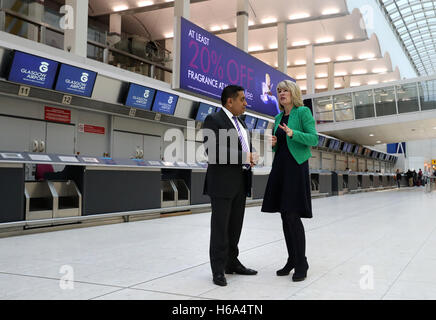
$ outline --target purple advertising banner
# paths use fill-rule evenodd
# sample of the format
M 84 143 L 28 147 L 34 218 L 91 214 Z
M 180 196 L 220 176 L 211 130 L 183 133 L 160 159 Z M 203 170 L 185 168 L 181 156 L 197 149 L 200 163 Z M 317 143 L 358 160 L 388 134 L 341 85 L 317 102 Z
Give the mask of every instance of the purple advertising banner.
M 268 115 L 274 116 L 280 112 L 276 92 L 276 86 L 281 81 L 286 79 L 296 82 L 292 78 L 268 65 L 210 33 L 181 17 L 181 33 L 180 88 L 194 93 L 212 98 L 220 101 L 221 93 L 225 86 L 232 84 L 244 87 L 247 104 L 247 111 L 253 111 Z

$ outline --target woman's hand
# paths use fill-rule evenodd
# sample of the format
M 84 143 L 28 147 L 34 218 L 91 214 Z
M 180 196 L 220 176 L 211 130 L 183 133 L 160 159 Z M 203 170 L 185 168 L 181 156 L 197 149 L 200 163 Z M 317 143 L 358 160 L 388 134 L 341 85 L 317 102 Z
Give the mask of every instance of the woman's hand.
M 277 142 L 277 137 L 275 136 L 271 136 L 270 138 L 270 142 L 272 145 L 272 147 L 276 147 L 275 146 Z
M 283 125 L 279 124 L 279 128 L 283 130 L 288 136 L 292 138 L 293 134 L 293 130 L 286 126 L 288 125 L 285 124 Z

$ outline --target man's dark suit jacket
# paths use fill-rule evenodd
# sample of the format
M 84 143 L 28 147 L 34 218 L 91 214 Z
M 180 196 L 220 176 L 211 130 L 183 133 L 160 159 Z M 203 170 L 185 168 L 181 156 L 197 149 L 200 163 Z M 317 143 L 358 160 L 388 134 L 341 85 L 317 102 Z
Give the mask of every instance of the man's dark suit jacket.
M 208 194 L 210 197 L 231 198 L 237 194 L 241 185 L 245 186 L 246 196 L 251 196 L 252 174 L 252 169 L 244 170 L 242 166 L 246 158 L 246 154 L 242 150 L 242 146 L 239 140 L 237 132 L 231 121 L 223 110 L 209 115 L 205 120 L 203 128 L 212 130 L 215 134 L 216 139 L 215 148 L 216 162 L 209 158 L 209 160 L 204 187 L 204 194 Z M 238 155 L 236 164 L 230 164 L 231 156 L 231 139 L 235 139 L 238 143 L 237 150 L 233 149 L 234 154 Z M 219 139 L 219 129 L 224 129 L 229 130 L 230 135 L 225 139 Z M 208 149 L 208 137 L 205 133 L 204 140 L 206 151 L 211 158 L 211 153 Z M 244 121 L 239 121 L 245 129 L 247 128 Z M 252 146 L 250 142 L 250 150 L 252 150 Z

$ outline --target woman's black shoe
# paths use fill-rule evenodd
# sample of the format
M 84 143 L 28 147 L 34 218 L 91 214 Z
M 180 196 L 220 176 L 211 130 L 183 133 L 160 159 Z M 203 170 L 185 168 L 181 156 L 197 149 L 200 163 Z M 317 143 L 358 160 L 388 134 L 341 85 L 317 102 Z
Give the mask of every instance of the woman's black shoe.
M 288 260 L 288 261 L 285 266 L 281 269 L 276 271 L 277 276 L 284 276 L 289 275 L 290 271 L 295 267 L 293 263 Z
M 307 270 L 303 272 L 295 272 L 292 277 L 292 280 L 295 282 L 301 281 L 305 280 L 305 279 L 307 276 Z

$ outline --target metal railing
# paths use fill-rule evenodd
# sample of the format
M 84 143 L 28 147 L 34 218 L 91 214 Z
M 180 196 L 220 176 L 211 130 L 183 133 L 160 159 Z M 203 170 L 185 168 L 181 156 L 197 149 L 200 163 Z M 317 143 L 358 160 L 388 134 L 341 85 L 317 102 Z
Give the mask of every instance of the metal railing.
M 88 49 L 88 58 L 100 61 L 107 64 L 111 64 L 124 69 L 145 75 L 152 78 L 156 78 L 165 82 L 164 72 L 172 73 L 172 69 L 165 66 L 160 63 L 130 53 L 116 48 L 107 44 L 107 33 L 105 33 L 105 39 L 104 43 L 96 42 L 98 41 L 87 40 L 88 47 L 90 46 L 98 48 L 102 51 L 100 56 L 91 56 Z M 8 9 L 0 8 L 0 31 L 7 32 L 6 25 L 7 17 L 14 18 L 27 23 L 37 28 L 37 39 L 30 39 L 50 46 L 47 42 L 47 31 L 53 32 L 60 35 L 64 36 L 64 30 L 43 22 L 38 21 L 27 16 Z M 164 56 L 169 56 L 170 52 L 166 49 L 158 48 Z M 123 63 L 117 62 L 116 57 L 121 55 L 127 62 Z M 109 59 L 112 54 L 113 59 Z

